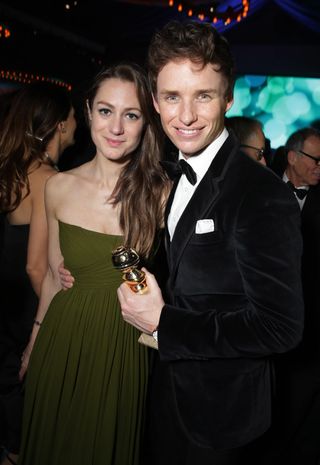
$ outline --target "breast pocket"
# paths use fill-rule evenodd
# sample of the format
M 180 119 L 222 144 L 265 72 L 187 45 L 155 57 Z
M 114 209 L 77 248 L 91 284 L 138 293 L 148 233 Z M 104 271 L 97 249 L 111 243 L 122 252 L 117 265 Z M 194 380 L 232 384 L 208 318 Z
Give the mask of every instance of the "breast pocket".
M 197 294 L 206 294 L 232 292 L 237 293 L 241 291 L 240 287 L 241 277 L 238 270 L 233 243 L 230 236 L 224 234 L 220 231 L 215 231 L 210 233 L 198 235 L 194 234 L 192 238 L 185 249 L 180 261 L 177 274 L 177 287 L 179 292 L 183 291 L 186 295 Z
M 224 240 L 224 235 L 222 231 L 221 230 L 217 230 L 211 232 L 199 234 L 194 233 L 191 238 L 189 243 L 193 246 L 196 245 L 204 245 L 206 244 L 211 245 L 220 242 Z

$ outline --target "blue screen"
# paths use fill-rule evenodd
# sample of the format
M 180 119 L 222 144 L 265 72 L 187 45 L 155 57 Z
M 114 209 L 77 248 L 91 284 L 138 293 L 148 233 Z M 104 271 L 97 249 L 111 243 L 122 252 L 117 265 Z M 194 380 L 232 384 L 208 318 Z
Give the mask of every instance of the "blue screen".
M 298 129 L 304 127 L 312 125 L 319 125 L 320 121 L 320 79 L 316 78 L 272 76 L 252 75 L 245 75 L 237 77 L 234 94 L 234 104 L 228 112 L 226 117 L 237 116 L 246 116 L 258 119 L 263 125 L 263 129 L 266 137 L 270 139 L 271 147 L 274 148 L 284 145 L 289 136 Z

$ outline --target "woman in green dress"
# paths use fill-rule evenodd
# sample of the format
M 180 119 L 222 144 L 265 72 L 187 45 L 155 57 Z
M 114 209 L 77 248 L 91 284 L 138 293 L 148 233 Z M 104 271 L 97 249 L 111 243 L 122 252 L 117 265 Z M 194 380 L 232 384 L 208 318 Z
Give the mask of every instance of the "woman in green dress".
M 49 233 L 49 268 L 42 287 L 40 302 L 31 337 L 22 359 L 21 378 L 27 373 L 22 445 L 19 465 L 138 465 L 146 388 L 148 363 L 146 347 L 137 343 L 139 332 L 122 320 L 116 293 L 122 275 L 112 267 L 111 251 L 123 244 L 134 247 L 145 261 L 150 258 L 156 234 L 162 224 L 163 208 L 169 187 L 167 178 L 159 166 L 160 154 L 158 127 L 145 74 L 137 65 L 119 64 L 103 71 L 97 76 L 86 101 L 88 120 L 96 150 L 94 159 L 76 168 L 56 175 L 47 182 L 45 196 Z M 62 291 L 58 271 L 62 260 L 75 278 L 72 289 Z

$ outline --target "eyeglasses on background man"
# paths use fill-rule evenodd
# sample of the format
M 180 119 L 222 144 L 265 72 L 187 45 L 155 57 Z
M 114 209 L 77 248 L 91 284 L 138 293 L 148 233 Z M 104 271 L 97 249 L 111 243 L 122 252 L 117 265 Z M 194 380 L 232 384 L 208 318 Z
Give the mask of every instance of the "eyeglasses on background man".
M 241 144 L 240 147 L 241 148 L 249 148 L 255 150 L 257 154 L 256 157 L 257 157 L 257 161 L 260 161 L 264 156 L 266 151 L 265 148 L 259 148 L 249 145 L 245 144 Z

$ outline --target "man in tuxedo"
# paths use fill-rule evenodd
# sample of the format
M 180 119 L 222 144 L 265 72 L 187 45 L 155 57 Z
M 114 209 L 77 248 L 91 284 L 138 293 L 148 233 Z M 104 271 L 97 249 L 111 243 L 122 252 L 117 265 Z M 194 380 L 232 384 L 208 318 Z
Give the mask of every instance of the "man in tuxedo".
M 311 127 L 307 127 L 294 132 L 288 139 L 285 145 L 284 149 L 287 159 L 287 165 L 282 177 L 285 182 L 287 182 L 294 193 L 302 211 L 310 188 L 310 193 L 313 192 L 313 187 L 318 185 L 320 181 L 320 132 L 316 129 Z
M 303 240 L 302 273 L 303 294 L 305 305 L 305 327 L 302 341 L 297 348 L 284 355 L 278 356 L 275 362 L 276 377 L 277 383 L 274 425 L 272 429 L 274 445 L 266 456 L 265 463 L 274 465 L 288 463 L 292 465 L 313 465 L 319 463 L 320 459 L 320 354 L 320 302 L 318 288 L 320 281 L 320 132 L 313 128 L 304 128 L 295 132 L 288 138 L 283 151 L 287 158 L 287 165 L 283 173 L 278 173 L 282 178 L 292 189 L 301 210 L 301 228 Z
M 288 188 L 274 173 L 240 152 L 237 139 L 224 128 L 224 117 L 233 100 L 234 66 L 228 43 L 209 23 L 185 22 L 171 22 L 153 36 L 149 49 L 149 74 L 155 107 L 160 116 L 165 133 L 179 150 L 180 163 L 169 172 L 176 176 L 166 210 L 166 243 L 169 274 L 166 303 L 153 275 L 147 272 L 148 293 L 134 294 L 125 283 L 120 286 L 118 293 L 124 319 L 159 341 L 151 379 L 146 430 L 146 463 L 174 465 L 226 465 L 248 463 L 255 442 L 269 427 L 271 418 L 272 376 L 271 355 L 287 351 L 297 345 L 301 338 L 303 327 L 303 306 L 300 277 L 301 241 L 298 205 Z

